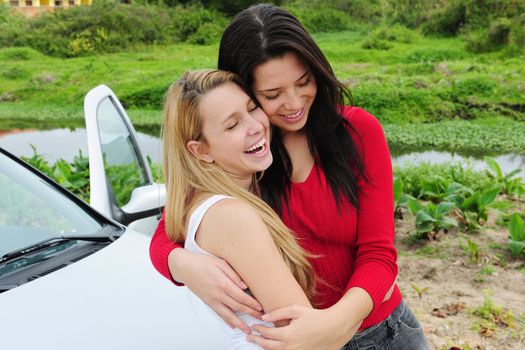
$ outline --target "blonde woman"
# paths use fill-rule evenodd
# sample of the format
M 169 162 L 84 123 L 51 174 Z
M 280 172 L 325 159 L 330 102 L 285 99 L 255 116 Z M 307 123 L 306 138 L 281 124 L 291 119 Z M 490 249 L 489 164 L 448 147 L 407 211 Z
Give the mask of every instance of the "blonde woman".
M 256 174 L 268 168 L 273 160 L 269 149 L 270 137 L 269 122 L 267 116 L 241 88 L 242 84 L 238 77 L 232 73 L 217 70 L 189 71 L 168 90 L 165 102 L 163 132 L 164 160 L 164 174 L 166 179 L 167 199 L 165 214 L 166 228 L 172 241 L 183 242 L 188 250 L 223 258 L 243 278 L 252 294 L 262 305 L 264 313 L 294 304 L 311 307 L 310 300 L 313 293 L 313 274 L 305 253 L 273 210 L 257 196 Z M 258 349 L 258 346 L 245 340 L 246 335 L 236 328 L 230 332 L 230 349 Z M 248 314 L 240 314 L 241 318 L 250 325 L 265 323 Z

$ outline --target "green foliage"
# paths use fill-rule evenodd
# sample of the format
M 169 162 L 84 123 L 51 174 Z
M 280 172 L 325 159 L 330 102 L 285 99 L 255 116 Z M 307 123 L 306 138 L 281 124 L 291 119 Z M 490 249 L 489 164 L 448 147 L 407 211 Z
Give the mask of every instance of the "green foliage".
M 408 198 L 403 192 L 403 183 L 400 179 L 396 178 L 394 178 L 393 185 L 394 200 L 395 216 L 397 218 L 402 218 L 402 214 L 401 209 L 402 206 L 406 205 Z
M 28 28 L 28 22 L 26 18 L 16 11 L 13 10 L 10 5 L 6 4 L 0 4 L 0 47 L 17 46 L 21 45 L 24 41 L 23 39 L 27 32 Z
M 350 17 L 342 11 L 326 6 L 319 5 L 312 8 L 301 7 L 292 5 L 285 6 L 293 15 L 297 17 L 307 30 L 313 33 L 341 31 L 349 28 L 350 24 Z
M 502 119 L 500 123 L 485 126 L 471 121 L 459 120 L 452 121 L 443 121 L 439 123 L 425 124 L 392 124 L 384 125 L 385 133 L 390 144 L 395 145 L 400 148 L 413 149 L 427 148 L 467 152 L 471 154 L 491 152 L 497 152 L 501 153 L 510 152 L 516 152 L 521 153 L 525 148 L 525 123 L 510 124 Z
M 91 55 L 96 53 L 120 51 L 141 45 L 164 44 L 179 42 L 188 40 L 192 35 L 196 35 L 192 42 L 202 44 L 207 44 L 215 41 L 220 37 L 221 31 L 217 28 L 223 28 L 227 23 L 227 19 L 217 11 L 207 9 L 200 5 L 176 6 L 172 8 L 161 6 L 155 6 L 129 5 L 107 1 L 99 1 L 90 6 L 80 6 L 65 10 L 41 15 L 33 19 L 23 19 L 26 30 L 20 33 L 12 30 L 7 30 L 0 35 L 0 47 L 11 46 L 29 46 L 49 55 L 61 57 L 73 57 Z M 2 24 L 0 20 L 0 26 L 12 27 L 19 24 L 12 21 Z
M 408 207 L 412 213 L 416 215 L 416 235 L 419 239 L 425 237 L 429 239 L 438 238 L 440 231 L 447 231 L 451 228 L 457 226 L 457 221 L 452 217 L 448 215 L 454 206 L 454 203 L 450 202 L 442 202 L 438 204 L 428 203 L 426 205 L 415 199 L 408 199 Z
M 454 182 L 450 182 L 447 178 L 439 175 L 433 175 L 428 178 L 422 179 L 421 186 L 419 193 L 418 198 L 431 201 L 435 203 L 442 202 L 446 197 L 464 190 L 464 186 Z
M 191 43 L 201 45 L 209 45 L 219 41 L 221 36 L 224 29 L 224 26 L 217 23 L 205 23 L 199 27 L 195 33 L 190 36 L 188 41 Z
M 467 15 L 467 9 L 464 1 L 453 0 L 455 1 L 446 1 L 443 6 L 436 7 L 429 12 L 426 18 L 422 23 L 422 31 L 426 34 L 437 34 L 447 36 L 456 36 L 465 23 Z
M 20 67 L 14 66 L 15 67 L 5 68 L 1 70 L 2 77 L 11 80 L 27 79 L 31 76 L 29 72 L 25 69 Z
M 83 156 L 81 150 L 78 156 L 75 156 L 73 162 L 69 163 L 62 159 L 60 159 L 54 164 L 50 166 L 48 162 L 42 155 L 38 154 L 35 147 L 31 145 L 33 152 L 33 156 L 29 158 L 27 157 L 20 157 L 25 161 L 45 174 L 50 177 L 85 201 L 89 203 L 89 162 L 87 157 Z
M 147 88 L 143 88 L 122 96 L 120 100 L 125 108 L 134 107 L 141 107 L 155 109 L 161 109 L 164 102 L 164 96 L 169 86 L 164 84 Z
M 361 47 L 367 49 L 387 50 L 393 47 L 392 42 L 406 43 L 407 44 L 411 43 L 418 37 L 418 33 L 403 26 L 397 24 L 392 26 L 381 26 L 376 29 L 368 34 L 363 40 Z
M 496 85 L 494 81 L 485 77 L 476 77 L 474 78 L 469 78 L 460 80 L 456 80 L 453 82 L 452 93 L 457 96 L 467 97 L 470 96 L 489 96 L 493 93 L 496 88 Z
M 461 224 L 469 231 L 473 231 L 478 229 L 487 221 L 488 211 L 487 213 L 488 206 L 492 204 L 500 191 L 500 187 L 497 186 L 484 191 L 474 191 L 468 189 L 458 192 L 447 197 L 447 200 L 454 202 L 462 217 Z
M 111 185 L 112 189 L 117 205 L 121 207 L 128 203 L 135 188 L 140 187 L 143 183 L 141 175 L 136 164 L 122 164 L 120 165 L 105 165 L 106 174 Z
M 508 242 L 510 251 L 511 251 L 512 255 L 516 257 L 525 256 L 525 225 L 522 218 L 518 213 L 514 213 L 511 217 L 508 228 L 509 230 L 509 238 Z
M 230 0 L 226 1 L 222 0 L 201 0 L 200 2 L 207 7 L 213 8 L 222 12 L 229 16 L 233 16 L 242 10 L 243 10 L 254 4 L 260 3 L 260 1 L 254 0 Z M 279 0 L 275 1 L 265 1 L 265 2 L 274 4 L 278 5 L 282 2 Z M 192 2 L 190 1 L 180 1 L 183 2 Z
M 525 185 L 522 181 L 521 177 L 516 177 L 517 174 L 521 172 L 521 169 L 516 169 L 507 174 L 504 174 L 496 160 L 490 157 L 485 157 L 485 161 L 487 165 L 490 170 L 486 172 L 488 176 L 496 181 L 496 183 L 502 187 L 502 193 L 509 195 L 513 195 L 515 194 L 522 195 L 525 191 Z
M 469 257 L 472 262 L 477 263 L 480 261 L 481 256 L 481 252 L 479 247 L 478 244 L 473 241 L 469 239 L 467 243 L 467 248 L 469 253 Z
M 422 300 L 423 295 L 430 289 L 427 287 L 422 288 L 413 283 L 411 283 L 411 287 L 415 290 L 420 300 L 421 298 Z
M 435 193 L 440 193 L 439 197 L 444 198 L 450 194 L 452 194 L 447 191 L 452 184 L 464 185 L 464 187 L 455 189 L 451 188 L 454 193 L 462 192 L 467 186 L 472 190 L 477 191 L 494 186 L 494 181 L 481 172 L 474 171 L 472 168 L 466 167 L 460 164 L 431 164 L 426 163 L 418 165 L 406 165 L 402 167 L 394 166 L 394 174 L 397 180 L 402 182 L 405 193 L 414 197 L 422 196 L 422 198 L 431 199 L 426 195 L 430 189 Z M 427 187 L 423 188 L 424 182 L 428 183 Z M 439 187 L 435 190 L 431 187 Z

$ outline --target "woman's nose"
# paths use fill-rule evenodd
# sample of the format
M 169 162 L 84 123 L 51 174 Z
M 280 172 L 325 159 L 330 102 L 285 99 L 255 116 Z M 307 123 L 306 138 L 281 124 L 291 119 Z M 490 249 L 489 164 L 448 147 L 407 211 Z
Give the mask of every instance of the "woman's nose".
M 256 118 L 250 117 L 250 124 L 249 131 L 250 135 L 255 135 L 264 131 L 264 125 L 258 120 Z
M 292 92 L 287 95 L 286 99 L 283 104 L 284 107 L 288 110 L 292 112 L 296 112 L 300 107 L 301 109 L 301 99 L 299 95 L 295 92 Z

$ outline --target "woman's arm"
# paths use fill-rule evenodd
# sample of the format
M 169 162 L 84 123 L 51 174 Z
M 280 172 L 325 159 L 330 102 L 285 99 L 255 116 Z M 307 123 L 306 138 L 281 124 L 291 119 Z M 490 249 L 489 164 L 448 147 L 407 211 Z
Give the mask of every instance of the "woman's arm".
M 359 196 L 359 213 L 357 227 L 358 234 L 356 244 L 355 270 L 347 285 L 344 296 L 330 308 L 322 310 L 307 310 L 300 308 L 285 308 L 265 315 L 264 320 L 273 322 L 281 318 L 294 318 L 289 326 L 278 329 L 270 329 L 259 326 L 254 327 L 263 337 L 250 335 L 249 339 L 267 349 L 319 349 L 338 349 L 351 339 L 365 318 L 385 300 L 389 298 L 394 287 L 397 274 L 396 251 L 394 247 L 393 177 L 390 157 L 386 141 L 379 122 L 371 115 L 362 109 L 353 109 L 349 120 L 359 133 L 360 139 L 355 139 L 364 157 L 364 166 L 368 181 L 361 180 L 359 184 L 362 190 Z M 303 341 L 308 336 L 308 342 Z
M 233 311 L 247 313 L 258 317 L 262 308 L 256 300 L 243 291 L 246 286 L 237 273 L 222 259 L 186 251 L 181 245 L 175 243 L 169 239 L 165 230 L 165 223 L 163 215 L 152 238 L 150 245 L 150 258 L 154 267 L 165 277 L 178 285 L 184 284 L 195 294 L 208 305 L 228 324 L 232 327 L 241 329 L 245 333 L 251 333 L 249 328 Z
M 266 313 L 293 304 L 310 307 L 309 301 L 280 254 L 266 226 L 254 208 L 243 202 L 235 199 L 226 199 L 219 202 L 210 208 L 204 217 L 199 228 L 196 239 L 201 248 L 227 261 L 248 285 L 252 293 L 261 304 Z

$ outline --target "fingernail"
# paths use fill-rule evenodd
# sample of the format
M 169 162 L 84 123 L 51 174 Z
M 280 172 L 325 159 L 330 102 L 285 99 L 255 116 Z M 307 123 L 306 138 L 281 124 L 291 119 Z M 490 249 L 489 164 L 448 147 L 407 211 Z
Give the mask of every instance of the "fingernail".
M 243 289 L 247 289 L 248 287 L 242 280 L 240 283 L 241 288 Z
M 269 317 L 269 314 L 266 314 L 262 315 L 262 320 L 266 321 Z

